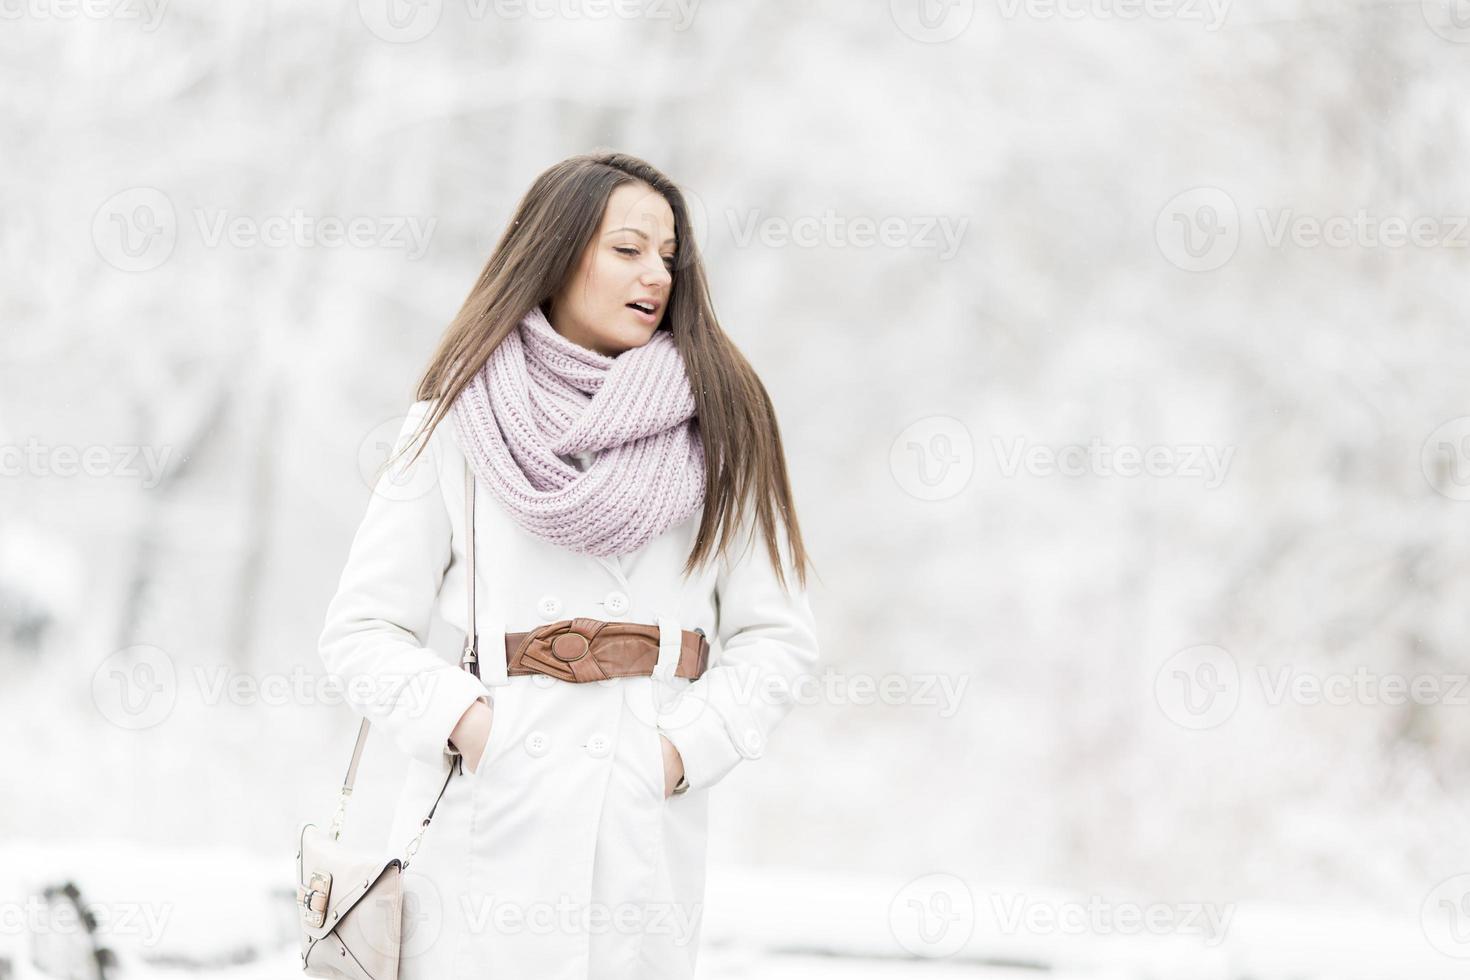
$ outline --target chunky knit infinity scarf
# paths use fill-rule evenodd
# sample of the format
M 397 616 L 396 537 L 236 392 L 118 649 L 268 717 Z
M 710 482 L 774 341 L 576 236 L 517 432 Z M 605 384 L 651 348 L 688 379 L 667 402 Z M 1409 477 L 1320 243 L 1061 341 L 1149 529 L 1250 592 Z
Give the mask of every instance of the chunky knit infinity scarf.
M 657 330 L 646 344 L 610 357 L 584 347 L 558 334 L 537 306 L 509 333 L 458 397 L 452 409 L 461 446 L 478 480 L 489 487 L 522 529 L 571 551 L 601 556 L 619 555 L 634 551 L 702 506 L 705 488 L 703 447 L 693 421 L 695 405 L 683 360 L 667 330 Z M 561 457 L 590 451 L 597 454 L 584 472 Z

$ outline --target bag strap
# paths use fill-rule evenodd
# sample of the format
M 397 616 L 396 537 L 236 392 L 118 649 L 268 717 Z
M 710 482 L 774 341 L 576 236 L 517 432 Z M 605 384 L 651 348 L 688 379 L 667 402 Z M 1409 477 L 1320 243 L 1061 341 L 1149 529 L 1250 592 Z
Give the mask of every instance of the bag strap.
M 466 457 L 465 464 L 466 534 L 467 627 L 465 645 L 459 667 L 471 672 L 478 680 L 478 640 L 476 624 L 475 535 L 474 515 L 476 486 L 473 472 Z M 363 717 L 331 826 L 332 840 L 339 838 L 348 798 L 351 794 L 357 770 L 370 729 L 370 721 Z M 435 800 L 422 822 L 419 830 L 410 843 L 403 859 L 403 868 L 407 866 L 435 812 L 449 782 L 456 770 L 463 772 L 463 757 L 456 751 L 455 760 Z
M 460 666 L 469 671 L 479 680 L 478 645 L 475 592 L 476 587 L 475 568 L 475 494 L 476 488 L 474 476 L 466 457 L 464 472 L 465 484 L 467 542 L 466 546 L 467 614 L 467 625 L 465 645 Z

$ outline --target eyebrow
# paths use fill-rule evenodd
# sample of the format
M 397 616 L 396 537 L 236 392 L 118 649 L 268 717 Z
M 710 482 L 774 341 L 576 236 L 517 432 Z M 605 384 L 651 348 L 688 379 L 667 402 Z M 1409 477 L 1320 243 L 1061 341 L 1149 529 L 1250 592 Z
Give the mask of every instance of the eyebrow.
M 646 233 L 639 229 L 631 227 L 623 227 L 611 230 L 606 234 L 610 235 L 620 231 L 630 231 L 638 235 L 646 241 L 649 237 Z M 664 244 L 673 244 L 676 240 L 673 236 L 665 240 Z

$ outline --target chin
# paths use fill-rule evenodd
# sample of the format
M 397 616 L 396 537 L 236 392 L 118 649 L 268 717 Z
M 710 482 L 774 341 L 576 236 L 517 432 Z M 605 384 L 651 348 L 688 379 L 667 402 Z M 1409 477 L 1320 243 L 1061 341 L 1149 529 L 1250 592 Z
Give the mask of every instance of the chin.
M 645 345 L 652 337 L 658 328 L 638 327 L 617 330 L 614 335 L 603 339 L 603 343 L 610 349 L 615 349 L 620 353 L 626 350 Z

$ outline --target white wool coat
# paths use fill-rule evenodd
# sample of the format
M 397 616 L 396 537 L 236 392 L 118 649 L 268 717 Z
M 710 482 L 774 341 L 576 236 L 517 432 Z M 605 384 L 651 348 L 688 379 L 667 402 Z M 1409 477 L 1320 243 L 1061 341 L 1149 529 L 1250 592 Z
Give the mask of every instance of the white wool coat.
M 481 678 L 459 668 L 460 650 L 424 646 L 435 611 L 462 634 L 466 626 L 464 458 L 451 417 L 445 416 L 416 462 L 401 461 L 378 480 L 328 610 L 318 649 L 329 673 L 367 696 L 353 703 L 412 760 L 393 817 L 390 846 L 399 853 L 412 839 L 453 763 L 447 736 L 476 698 L 493 704 L 493 723 L 479 768 L 455 773 L 405 873 L 402 980 L 629 978 L 690 978 L 694 973 L 704 903 L 707 817 L 712 789 L 743 760 L 758 759 L 794 702 L 789 693 L 820 657 L 812 610 L 794 575 L 784 535 L 778 536 L 788 586 L 783 590 L 749 513 L 733 550 L 684 579 L 679 573 L 699 529 L 698 513 L 630 554 L 604 559 L 567 551 L 524 532 L 483 484 L 476 493 L 476 588 Z M 503 635 L 577 617 L 655 624 L 673 643 L 661 652 L 661 675 L 576 684 L 539 675 L 506 677 Z M 671 676 L 680 630 L 702 628 L 711 642 L 710 668 L 697 682 Z M 690 789 L 665 799 L 660 732 L 679 749 Z M 411 406 L 397 439 L 401 448 L 433 405 L 423 400 Z

